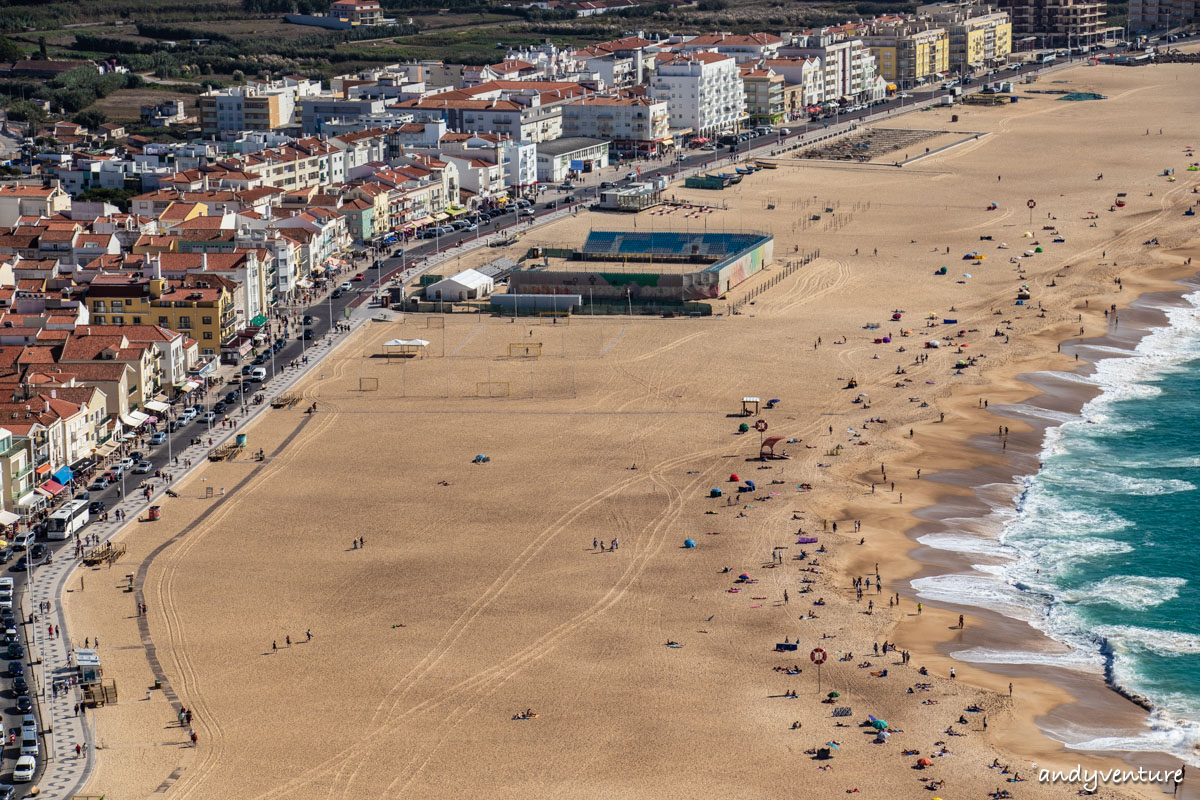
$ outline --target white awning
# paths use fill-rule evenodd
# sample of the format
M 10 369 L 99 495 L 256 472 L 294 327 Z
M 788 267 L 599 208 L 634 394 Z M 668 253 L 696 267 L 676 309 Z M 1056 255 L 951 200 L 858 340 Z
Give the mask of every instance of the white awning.
M 120 415 L 120 419 L 124 425 L 130 428 L 135 428 L 143 424 L 149 419 L 149 415 L 143 413 L 138 411 L 131 411 L 126 414 Z
M 429 345 L 428 341 L 420 339 L 394 339 L 386 342 L 384 346 L 387 347 L 398 347 L 402 346 L 411 347 L 425 347 Z
M 44 503 L 44 498 L 36 492 L 30 492 L 30 493 L 21 498 L 16 501 L 16 505 L 19 507 L 30 507 Z
M 20 518 L 18 515 L 6 510 L 0 510 L 0 525 L 7 526 L 11 525 L 17 522 Z
M 156 400 L 152 400 L 145 403 L 145 407 L 150 410 L 160 413 L 165 413 L 169 411 L 170 407 L 168 403 L 163 402 Z
M 186 392 L 190 392 L 195 390 L 200 387 L 200 383 L 193 381 L 188 381 L 182 386 L 182 391 Z

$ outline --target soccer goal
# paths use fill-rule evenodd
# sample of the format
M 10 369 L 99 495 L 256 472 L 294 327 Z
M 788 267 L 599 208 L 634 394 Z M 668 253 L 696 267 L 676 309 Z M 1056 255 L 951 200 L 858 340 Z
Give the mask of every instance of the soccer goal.
M 379 387 L 379 379 L 376 377 L 359 377 L 359 391 L 363 392 L 372 391 L 378 391 Z
M 479 397 L 506 397 L 510 395 L 510 386 L 509 382 L 484 381 L 486 382 L 477 382 L 476 387 L 476 395 Z
M 539 324 L 570 324 L 571 315 L 570 311 L 545 311 L 539 312 L 538 319 Z
M 442 316 L 430 316 L 426 318 L 426 325 L 427 329 L 432 329 L 436 328 L 445 329 L 445 318 Z
M 540 358 L 542 351 L 542 342 L 519 342 L 508 344 L 507 355 L 509 359 L 520 358 L 530 358 L 535 360 Z

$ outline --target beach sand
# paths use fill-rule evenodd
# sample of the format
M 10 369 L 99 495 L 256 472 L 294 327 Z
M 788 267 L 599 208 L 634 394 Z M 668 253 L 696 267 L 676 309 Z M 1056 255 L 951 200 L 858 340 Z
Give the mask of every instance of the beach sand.
M 906 581 L 935 567 L 910 557 L 916 512 L 953 501 L 972 508 L 975 488 L 954 477 L 978 469 L 997 479 L 1036 468 L 1037 432 L 977 406 L 1021 401 L 1038 391 L 1016 375 L 1075 367 L 1071 339 L 1105 334 L 1103 311 L 1193 272 L 1183 264 L 1194 178 L 1182 154 L 1200 98 L 1186 90 L 1192 66 L 1073 68 L 1020 89 L 1101 91 L 1109 100 L 1075 104 L 1021 91 L 1021 103 L 1003 108 L 963 107 L 906 115 L 885 125 L 984 134 L 903 167 L 827 164 L 785 158 L 726 192 L 670 191 L 729 208 L 704 215 L 585 215 L 527 232 L 518 246 L 576 244 L 592 228 L 771 230 L 778 262 L 819 247 L 820 258 L 756 297 L 739 316 L 673 320 L 575 315 L 568 326 L 459 314 L 432 328 L 423 315 L 364 326 L 313 372 L 295 409 L 270 411 L 246 432 L 269 458 L 208 464 L 179 483 L 160 523 L 130 525 L 127 556 L 113 569 L 78 572 L 66 600 L 72 637 L 101 637 L 106 679 L 117 679 L 123 700 L 93 713 L 99 753 L 87 792 L 121 800 L 155 792 L 178 798 L 551 797 L 834 797 L 981 797 L 999 786 L 1019 797 L 1075 797 L 1078 787 L 1013 783 L 989 765 L 996 758 L 1033 779 L 1036 766 L 1113 766 L 1115 758 L 1069 751 L 1039 733 L 1036 721 L 1080 695 L 1099 710 L 1096 725 L 1132 728 L 1145 714 L 1084 674 L 1072 689 L 1016 667 L 979 668 L 946 658 L 965 644 L 1026 646 L 1033 632 L 970 615 L 959 632 L 956 609 L 917 608 Z M 194 712 L 199 747 L 188 747 L 166 691 L 143 692 L 154 679 L 130 595 L 118 589 L 136 571 L 149 608 L 148 631 L 169 692 Z M 796 438 L 787 461 L 759 464 L 757 433 L 736 434 L 743 395 L 783 399 L 763 415 L 772 434 Z M 431 341 L 428 358 L 399 362 L 378 358 L 383 340 L 416 336 Z M 877 562 L 885 591 L 856 601 L 851 577 L 873 576 Z M 816 565 L 798 559 L 801 528 L 828 548 Z M 1046 248 L 1019 275 L 1008 259 L 1028 247 L 1027 230 Z M 859 725 L 871 713 L 900 730 L 880 745 Z M 968 350 L 923 350 L 923 342 L 961 330 Z M 509 343 L 541 341 L 541 359 L 506 359 Z M 909 666 L 872 649 L 887 640 L 913 652 Z M 905 748 L 933 757 L 942 743 L 952 753 L 917 771 Z M 820 699 L 834 689 L 852 715 L 837 719 Z M 777 266 L 729 293 L 734 302 L 777 273 Z M 455 266 L 472 266 L 508 252 L 493 249 L 463 256 Z M 841 742 L 833 761 L 815 762 L 806 750 Z M 730 473 L 756 481 L 759 490 L 736 496 Z M 1125 787 L 1099 796 L 1158 795 L 1158 787 Z M 1012 305 L 1021 282 L 1032 287 L 1034 308 Z M 820 691 L 809 650 L 826 649 Z M 593 539 L 621 541 L 615 553 L 593 550 Z M 955 376 L 953 362 L 971 355 L 979 364 Z M 1117 191 L 1128 192 L 1127 208 L 1108 211 Z M 360 377 L 378 377 L 378 391 L 360 391 Z M 975 248 L 989 256 L 979 264 L 959 260 Z M 945 779 L 945 788 L 927 793 L 923 779 Z M 1054 225 L 1067 241 L 1055 244 L 1042 225 Z M 772 668 L 795 664 L 804 672 L 790 677 Z M 800 651 L 772 652 L 787 637 Z M 1174 166 L 1178 182 L 1156 176 Z

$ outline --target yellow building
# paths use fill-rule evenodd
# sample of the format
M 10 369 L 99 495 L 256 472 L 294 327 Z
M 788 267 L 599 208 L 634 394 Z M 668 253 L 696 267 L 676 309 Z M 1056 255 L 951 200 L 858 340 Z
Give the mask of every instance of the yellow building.
M 220 353 L 221 345 L 231 339 L 238 329 L 236 309 L 233 295 L 229 288 L 229 280 L 216 275 L 187 274 L 181 284 L 170 285 L 161 278 L 147 278 L 131 274 L 98 275 L 92 282 L 84 301 L 88 306 L 92 321 L 97 325 L 154 324 L 179 332 L 197 341 L 201 355 L 215 355 Z
M 872 28 L 870 34 L 862 37 L 863 42 L 875 56 L 879 76 L 903 89 L 937 81 L 949 71 L 950 42 L 946 29 L 939 27 L 931 27 L 905 20 L 899 22 L 883 24 Z
M 290 109 L 294 102 L 294 96 L 289 97 L 278 91 L 264 91 L 253 85 L 208 91 L 198 97 L 197 104 L 202 131 L 205 137 L 213 137 L 224 131 L 270 131 L 290 121 Z
M 922 6 L 917 11 L 946 29 L 950 39 L 950 69 L 957 74 L 964 76 L 1005 65 L 1012 50 L 1012 24 L 1008 12 L 985 6 L 975 6 L 958 3 L 945 3 Z

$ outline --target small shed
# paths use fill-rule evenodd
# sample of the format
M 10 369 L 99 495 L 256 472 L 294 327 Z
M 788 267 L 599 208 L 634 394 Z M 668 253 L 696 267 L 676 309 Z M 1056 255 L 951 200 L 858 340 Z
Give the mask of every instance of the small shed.
M 759 397 L 745 396 L 742 400 L 742 410 L 741 412 L 743 416 L 749 416 L 758 414 L 760 410 L 760 403 L 761 401 Z
M 74 659 L 80 684 L 84 685 L 101 683 L 102 671 L 100 659 L 95 649 L 75 648 L 74 653 Z
M 491 293 L 494 289 L 494 279 L 474 269 L 467 269 L 454 275 L 429 285 L 425 289 L 426 300 L 431 302 L 444 301 L 454 302 L 480 299 Z

